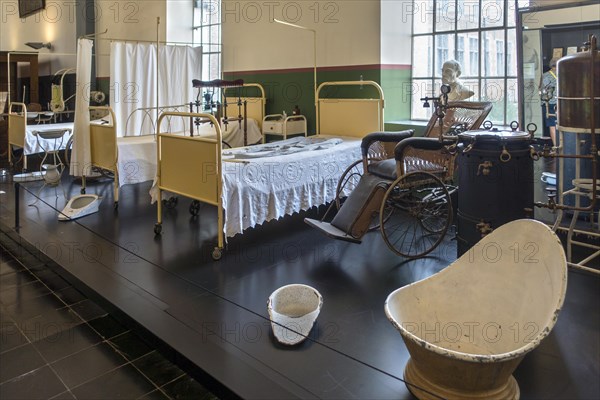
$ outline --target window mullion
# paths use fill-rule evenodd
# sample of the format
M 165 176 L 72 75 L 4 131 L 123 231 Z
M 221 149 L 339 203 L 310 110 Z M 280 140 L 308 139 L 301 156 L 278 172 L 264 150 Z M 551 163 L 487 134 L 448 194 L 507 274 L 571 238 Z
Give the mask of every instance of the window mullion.
M 432 32 L 434 36 L 434 40 L 437 33 L 437 28 L 436 24 L 437 18 L 437 4 L 438 0 L 433 0 L 433 9 L 432 28 Z
M 504 73 L 504 96 L 503 100 L 504 114 L 504 125 L 507 125 L 509 121 L 508 120 L 508 6 L 508 0 L 504 0 L 504 5 L 505 9 L 504 14 Z
M 458 60 L 458 19 L 460 14 L 458 8 L 458 0 L 455 0 L 454 3 L 455 16 L 454 21 L 454 53 L 452 59 L 457 60 Z

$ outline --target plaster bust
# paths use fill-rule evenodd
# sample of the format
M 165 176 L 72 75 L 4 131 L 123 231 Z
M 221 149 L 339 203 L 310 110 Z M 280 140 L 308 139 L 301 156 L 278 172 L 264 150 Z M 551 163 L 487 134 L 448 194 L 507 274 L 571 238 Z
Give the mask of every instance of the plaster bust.
M 442 83 L 450 86 L 451 90 L 448 96 L 448 101 L 458 101 L 467 99 L 473 96 L 474 92 L 465 87 L 458 78 L 461 76 L 461 66 L 456 60 L 447 60 L 442 67 Z

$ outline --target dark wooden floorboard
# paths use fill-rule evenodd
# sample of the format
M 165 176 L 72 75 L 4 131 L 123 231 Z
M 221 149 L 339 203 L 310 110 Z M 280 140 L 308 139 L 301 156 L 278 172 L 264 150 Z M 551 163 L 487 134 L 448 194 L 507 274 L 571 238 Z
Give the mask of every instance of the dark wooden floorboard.
M 361 245 L 334 241 L 319 234 L 303 223 L 302 217 L 319 215 L 317 210 L 271 222 L 231 239 L 221 261 L 214 262 L 209 256 L 216 239 L 216 212 L 214 207 L 203 205 L 199 217 L 191 217 L 188 211 L 189 201 L 180 197 L 177 209 L 164 211 L 163 235 L 155 238 L 156 207 L 149 204 L 149 183 L 122 187 L 118 211 L 113 210 L 110 180 L 89 185 L 88 192 L 105 195 L 99 212 L 75 222 L 57 222 L 57 212 L 40 201 L 32 208 L 32 194 L 22 193 L 20 232 L 11 234 L 54 260 L 63 276 L 102 300 L 101 305 L 109 310 L 115 309 L 170 348 L 183 360 L 182 366 L 194 368 L 240 396 L 250 398 L 412 398 L 401 379 L 408 354 L 399 334 L 386 319 L 383 308 L 387 295 L 397 288 L 424 278 L 444 268 L 456 258 L 456 242 L 448 239 L 426 259 L 407 261 L 391 253 L 377 232 L 368 234 Z M 600 394 L 600 280 L 592 275 L 570 271 L 567 297 L 557 325 L 540 347 L 527 356 L 515 373 L 523 398 L 569 399 L 574 398 L 598 398 Z M 267 297 L 278 287 L 290 283 L 305 283 L 317 288 L 324 297 L 323 309 L 308 341 L 293 348 L 282 347 L 273 339 L 266 309 Z M 13 186 L 0 184 L 3 191 L 0 222 L 6 231 L 14 226 Z M 42 199 L 60 210 L 66 202 L 60 189 L 46 188 L 42 192 Z M 69 196 L 78 194 L 79 186 L 66 179 L 63 185 Z M 25 185 L 35 194 L 39 185 L 34 183 Z

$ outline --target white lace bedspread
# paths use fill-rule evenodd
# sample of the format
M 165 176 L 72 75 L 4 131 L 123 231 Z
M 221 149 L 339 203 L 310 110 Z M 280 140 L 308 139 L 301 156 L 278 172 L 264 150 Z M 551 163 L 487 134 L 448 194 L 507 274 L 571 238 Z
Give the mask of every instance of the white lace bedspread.
M 351 163 L 361 158 L 360 140 L 353 138 L 323 138 L 317 141 L 313 138 L 294 138 L 272 144 L 257 146 L 247 149 L 224 151 L 223 174 L 223 206 L 225 211 L 225 235 L 231 237 L 247 229 L 271 220 L 276 219 L 318 206 L 334 200 L 337 184 L 341 175 Z M 265 157 L 259 158 L 246 156 L 261 152 L 265 152 Z M 279 148 L 283 155 L 276 153 L 275 147 Z M 237 161 L 226 161 L 233 156 Z M 297 150 L 298 146 L 303 147 L 305 151 Z M 247 158 L 242 159 L 244 153 Z

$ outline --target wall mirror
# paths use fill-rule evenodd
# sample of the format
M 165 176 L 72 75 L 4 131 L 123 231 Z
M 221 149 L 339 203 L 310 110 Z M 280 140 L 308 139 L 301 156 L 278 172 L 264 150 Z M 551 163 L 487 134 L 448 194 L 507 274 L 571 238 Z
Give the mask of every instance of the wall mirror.
M 546 5 L 551 2 L 541 2 L 519 10 L 517 14 L 517 42 L 521 44 L 518 49 L 519 122 L 523 128 L 533 121 L 538 127 L 536 136 L 548 136 L 547 128 L 543 127 L 542 118 L 542 103 L 540 99 L 539 88 L 542 74 L 549 69 L 550 60 L 554 57 L 561 57 L 582 50 L 583 45 L 588 39 L 589 34 L 595 34 L 600 40 L 600 3 L 596 0 L 577 2 L 570 1 L 554 2 L 560 4 Z

